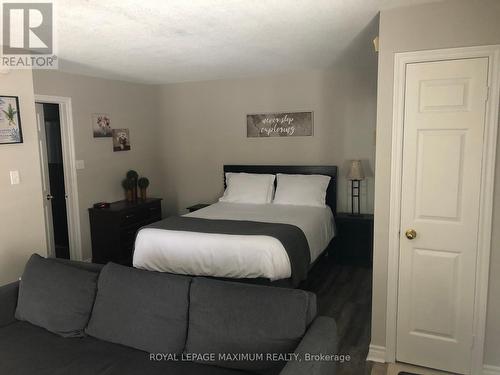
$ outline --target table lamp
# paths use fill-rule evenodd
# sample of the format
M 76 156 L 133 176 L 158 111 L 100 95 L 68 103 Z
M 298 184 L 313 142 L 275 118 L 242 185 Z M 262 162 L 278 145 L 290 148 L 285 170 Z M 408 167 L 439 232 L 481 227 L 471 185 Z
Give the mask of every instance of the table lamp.
M 351 213 L 359 215 L 360 213 L 360 182 L 365 178 L 362 165 L 360 160 L 351 160 L 349 170 L 347 177 L 351 182 Z

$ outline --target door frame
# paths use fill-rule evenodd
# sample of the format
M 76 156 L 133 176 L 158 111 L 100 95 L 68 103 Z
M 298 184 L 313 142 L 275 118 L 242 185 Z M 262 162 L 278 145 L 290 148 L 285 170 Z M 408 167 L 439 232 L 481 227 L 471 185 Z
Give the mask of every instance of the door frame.
M 483 367 L 483 358 L 487 305 L 492 223 L 496 148 L 499 117 L 500 93 L 500 45 L 456 48 L 396 53 L 394 59 L 394 72 L 392 138 L 389 228 L 388 268 L 387 279 L 386 340 L 385 356 L 386 362 L 395 362 L 396 358 L 397 313 L 398 293 L 401 204 L 403 139 L 406 72 L 406 65 L 412 63 L 486 57 L 489 57 L 488 76 L 489 93 L 486 107 L 483 161 L 481 176 L 481 192 L 478 237 L 478 253 L 476 267 L 476 283 L 473 325 L 473 340 L 471 374 L 480 374 Z
M 64 179 L 66 195 L 66 203 L 68 226 L 70 257 L 71 260 L 82 260 L 82 249 L 80 228 L 80 222 L 77 178 L 74 135 L 73 117 L 72 110 L 72 102 L 70 97 L 64 97 L 35 94 L 35 102 L 57 104 L 59 105 L 59 109 L 62 149 L 64 173 Z

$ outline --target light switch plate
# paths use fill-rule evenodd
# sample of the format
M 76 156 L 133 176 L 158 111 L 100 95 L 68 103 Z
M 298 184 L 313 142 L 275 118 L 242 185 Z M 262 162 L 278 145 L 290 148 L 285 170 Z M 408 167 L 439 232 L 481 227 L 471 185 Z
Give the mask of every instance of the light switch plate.
M 76 160 L 76 168 L 77 170 L 81 170 L 85 168 L 85 165 L 84 160 Z
M 10 177 L 11 185 L 15 185 L 20 184 L 20 180 L 19 171 L 15 170 L 16 171 L 10 171 Z

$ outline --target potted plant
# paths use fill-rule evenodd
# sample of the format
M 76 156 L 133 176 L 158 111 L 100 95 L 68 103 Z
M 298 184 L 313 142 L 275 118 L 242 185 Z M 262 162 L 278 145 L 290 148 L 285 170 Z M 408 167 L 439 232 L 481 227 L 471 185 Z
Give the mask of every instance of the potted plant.
M 133 192 L 134 188 L 136 185 L 135 180 L 129 178 L 125 178 L 122 182 L 122 187 L 124 188 L 126 195 L 126 199 L 128 202 L 132 202 L 134 200 L 133 196 Z
M 138 179 L 138 185 L 140 189 L 140 195 L 142 200 L 146 200 L 147 196 L 147 189 L 150 183 L 147 177 L 142 177 Z
M 138 195 L 137 192 L 137 183 L 139 175 L 138 174 L 135 170 L 129 170 L 126 174 L 127 179 L 131 179 L 133 181 L 132 196 L 134 201 L 137 200 Z

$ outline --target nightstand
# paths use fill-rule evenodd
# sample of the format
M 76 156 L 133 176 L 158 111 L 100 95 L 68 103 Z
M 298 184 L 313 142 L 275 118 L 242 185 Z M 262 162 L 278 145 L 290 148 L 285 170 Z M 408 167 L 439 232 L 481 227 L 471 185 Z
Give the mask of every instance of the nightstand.
M 354 265 L 369 267 L 372 265 L 373 253 L 373 214 L 365 214 L 355 215 L 348 213 L 337 213 L 335 218 L 336 228 L 336 234 L 334 240 L 331 254 L 337 262 L 341 264 Z
M 187 206 L 187 210 L 190 212 L 193 212 L 209 206 L 211 205 L 209 204 L 195 204 L 195 205 L 188 207 Z

